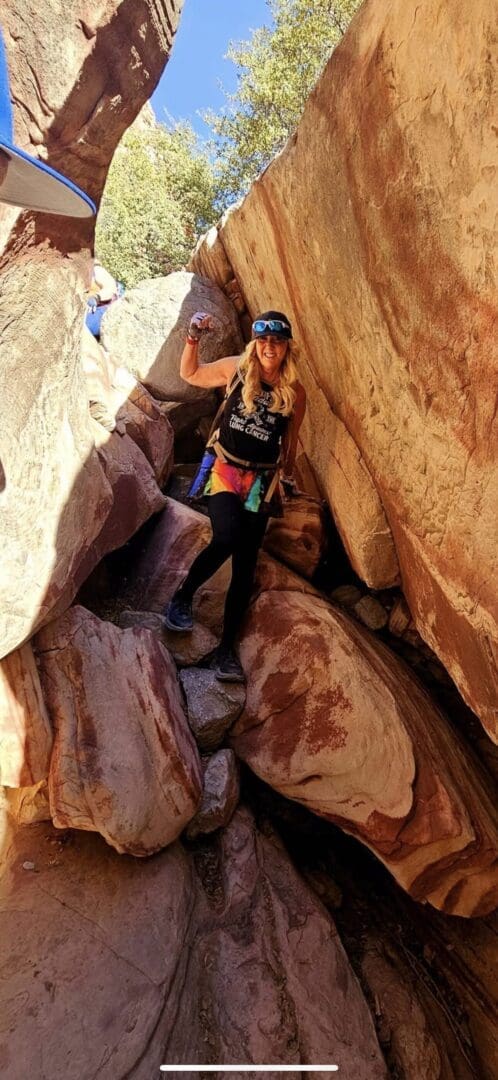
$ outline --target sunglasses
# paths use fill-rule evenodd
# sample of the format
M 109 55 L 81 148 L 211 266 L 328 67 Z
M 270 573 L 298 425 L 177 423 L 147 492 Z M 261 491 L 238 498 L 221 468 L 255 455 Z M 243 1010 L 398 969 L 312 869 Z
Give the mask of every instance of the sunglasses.
M 252 333 L 257 334 L 271 333 L 278 334 L 283 334 L 287 337 L 290 330 L 290 326 L 282 320 L 274 319 L 268 320 L 256 320 L 252 325 Z

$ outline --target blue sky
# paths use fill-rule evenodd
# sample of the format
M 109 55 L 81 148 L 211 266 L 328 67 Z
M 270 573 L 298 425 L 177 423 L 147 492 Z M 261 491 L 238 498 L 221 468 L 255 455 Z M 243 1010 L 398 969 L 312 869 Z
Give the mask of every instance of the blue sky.
M 225 99 L 218 85 L 219 79 L 227 90 L 234 91 L 236 84 L 236 69 L 232 62 L 223 59 L 230 41 L 250 38 L 252 29 L 271 24 L 271 16 L 266 0 L 185 0 L 178 32 L 175 38 L 171 57 L 151 101 L 158 120 L 166 120 L 165 110 L 174 120 L 187 119 L 204 139 L 211 133 L 196 112 L 210 108 L 218 111 Z

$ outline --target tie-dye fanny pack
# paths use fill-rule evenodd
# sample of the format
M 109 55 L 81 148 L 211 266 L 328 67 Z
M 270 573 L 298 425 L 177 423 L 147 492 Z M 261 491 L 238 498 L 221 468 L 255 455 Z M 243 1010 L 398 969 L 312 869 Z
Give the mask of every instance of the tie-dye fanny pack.
M 268 502 L 264 501 L 275 476 L 275 468 L 262 470 L 245 468 L 230 464 L 219 459 L 213 451 L 208 449 L 204 454 L 199 468 L 187 494 L 189 498 L 201 500 L 210 495 L 229 493 L 234 494 L 240 498 L 245 509 L 255 512 L 265 511 L 274 516 L 281 516 L 280 500 L 274 497 Z

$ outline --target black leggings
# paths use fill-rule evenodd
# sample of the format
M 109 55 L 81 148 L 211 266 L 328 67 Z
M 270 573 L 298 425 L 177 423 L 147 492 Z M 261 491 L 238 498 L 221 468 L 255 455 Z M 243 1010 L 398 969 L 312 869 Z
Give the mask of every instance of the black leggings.
M 184 598 L 190 600 L 197 589 L 231 556 L 232 560 L 232 577 L 225 603 L 222 644 L 231 648 L 250 599 L 254 578 L 258 552 L 262 542 L 267 521 L 266 514 L 246 510 L 237 495 L 229 493 L 219 493 L 208 497 L 208 510 L 213 532 L 212 540 L 197 557 L 179 591 Z

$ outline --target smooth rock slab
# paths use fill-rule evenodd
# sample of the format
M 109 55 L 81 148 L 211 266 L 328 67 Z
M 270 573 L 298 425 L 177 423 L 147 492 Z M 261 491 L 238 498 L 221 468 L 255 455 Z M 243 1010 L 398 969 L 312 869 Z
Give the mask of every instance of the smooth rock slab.
M 119 300 L 109 307 L 102 321 L 101 341 L 110 352 L 115 362 L 127 368 L 160 400 L 183 402 L 206 398 L 212 399 L 212 391 L 188 385 L 179 375 L 179 362 L 190 320 L 197 310 L 208 311 L 213 317 L 213 329 L 203 336 L 199 349 L 200 361 L 204 363 L 226 356 L 240 354 L 244 348 L 235 309 L 216 284 L 185 271 L 177 271 L 167 276 L 145 281 L 131 289 Z
M 116 429 L 130 436 L 152 466 L 158 484 L 166 483 L 173 464 L 173 429 L 166 415 L 151 395 L 126 368 L 116 366 L 109 355 L 84 325 L 81 343 L 81 357 L 91 415 L 110 431 Z
M 242 684 L 220 682 L 212 670 L 197 668 L 183 670 L 180 674 L 180 680 L 186 696 L 188 721 L 198 746 L 203 751 L 214 751 L 220 746 L 227 732 L 237 719 L 242 711 L 246 698 L 246 690 Z
M 49 774 L 49 798 L 53 822 L 60 828 L 70 827 L 98 831 L 118 852 L 146 856 L 173 842 L 194 814 L 201 799 L 200 759 L 182 708 L 174 663 L 152 633 L 138 629 L 123 630 L 100 620 L 82 607 L 74 607 L 39 633 L 35 639 L 46 703 L 56 733 Z
M 187 827 L 186 834 L 189 839 L 193 839 L 202 834 L 208 834 L 222 827 L 226 827 L 231 819 L 240 799 L 240 783 L 238 766 L 234 752 L 229 749 L 221 749 L 210 758 L 205 767 L 203 793 L 201 805 L 195 816 Z
M 114 388 L 114 398 L 118 397 L 122 400 L 117 413 L 117 420 L 123 422 L 126 432 L 134 441 L 152 466 L 156 480 L 162 488 L 167 482 L 173 467 L 173 455 L 174 433 L 166 415 L 145 387 L 138 383 L 128 393 L 123 402 L 123 392 Z
M 53 845 L 58 836 L 49 825 L 32 826 L 9 839 L 1 890 L 0 970 L 8 975 L 8 989 L 3 994 L 1 1052 L 2 1068 L 9 1080 L 23 1080 L 40 1072 L 41 1062 L 52 1080 L 116 1080 L 120 1077 L 143 1080 L 160 1075 L 159 1064 L 338 1063 L 342 1076 L 356 1080 L 384 1080 L 386 1072 L 368 1008 L 330 918 L 295 870 L 275 837 L 259 834 L 248 811 L 240 809 L 224 832 L 206 839 L 193 857 L 178 843 L 148 861 L 120 857 L 95 835 L 72 833 L 65 844 Z M 36 873 L 22 870 L 25 860 L 35 863 Z

